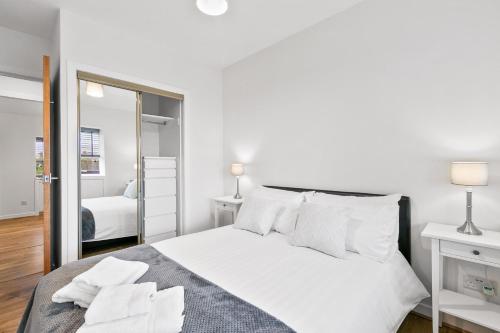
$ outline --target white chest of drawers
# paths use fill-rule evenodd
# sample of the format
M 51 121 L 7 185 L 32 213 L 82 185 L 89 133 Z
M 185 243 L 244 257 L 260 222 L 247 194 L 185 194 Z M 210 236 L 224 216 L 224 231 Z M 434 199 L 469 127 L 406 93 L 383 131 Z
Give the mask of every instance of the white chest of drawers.
M 148 244 L 177 236 L 177 190 L 176 167 L 176 157 L 144 157 L 143 160 L 143 213 L 144 221 L 143 228 L 144 242 Z

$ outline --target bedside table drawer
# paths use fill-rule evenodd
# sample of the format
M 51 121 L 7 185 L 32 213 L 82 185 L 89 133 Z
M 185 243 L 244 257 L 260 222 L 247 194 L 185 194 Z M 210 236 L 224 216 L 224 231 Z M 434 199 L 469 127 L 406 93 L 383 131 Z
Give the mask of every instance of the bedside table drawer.
M 231 211 L 234 207 L 234 206 L 235 205 L 226 203 L 220 202 L 216 202 L 216 205 L 218 209 Z
M 495 264 L 500 265 L 500 250 L 464 244 L 450 241 L 446 241 L 442 240 L 440 243 L 440 250 L 444 255 L 448 254 L 454 256 L 458 256 L 475 260 L 478 260 Z

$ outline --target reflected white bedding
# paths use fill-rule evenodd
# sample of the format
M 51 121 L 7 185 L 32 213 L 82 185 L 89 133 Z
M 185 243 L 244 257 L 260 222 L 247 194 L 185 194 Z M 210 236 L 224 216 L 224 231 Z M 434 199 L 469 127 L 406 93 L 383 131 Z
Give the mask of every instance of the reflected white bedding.
M 229 226 L 208 231 L 167 240 L 153 244 L 157 250 L 197 274 L 274 316 L 298 332 L 344 332 L 348 333 L 367 332 L 387 333 L 395 331 L 408 312 L 416 306 L 421 300 L 429 295 L 399 251 L 389 262 L 381 263 L 363 257 L 358 254 L 348 252 L 346 259 L 338 259 L 311 249 L 291 246 L 287 237 L 281 234 L 274 232 L 265 237 Z
M 88 241 L 94 241 L 134 236 L 137 235 L 137 199 L 133 199 L 123 196 L 114 196 L 110 197 L 103 197 L 87 199 L 82 199 L 82 206 L 87 208 L 93 213 L 95 224 L 95 238 Z

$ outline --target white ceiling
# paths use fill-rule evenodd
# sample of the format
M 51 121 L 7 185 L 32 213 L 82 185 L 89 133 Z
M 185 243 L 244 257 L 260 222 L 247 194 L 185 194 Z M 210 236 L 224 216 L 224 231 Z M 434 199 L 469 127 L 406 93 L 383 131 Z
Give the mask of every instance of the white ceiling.
M 150 0 L 146 1 L 130 0 L 0 0 L 0 25 L 46 38 L 50 38 L 57 15 L 57 9 L 62 8 L 105 24 L 136 33 L 156 42 L 164 42 L 191 55 L 195 55 L 195 60 L 205 64 L 217 67 L 225 67 L 354 5 L 364 0 L 229 0 L 229 10 L 225 15 L 217 17 L 206 16 L 198 11 L 194 0 Z
M 0 0 L 0 25 L 11 29 L 27 33 L 48 39 L 50 39 L 53 32 L 57 16 L 57 7 L 44 0 Z

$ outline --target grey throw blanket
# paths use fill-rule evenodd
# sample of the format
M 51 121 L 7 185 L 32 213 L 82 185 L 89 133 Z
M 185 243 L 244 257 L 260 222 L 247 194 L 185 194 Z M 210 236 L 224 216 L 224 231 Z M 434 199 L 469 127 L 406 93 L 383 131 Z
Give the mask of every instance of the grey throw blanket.
M 141 261 L 150 265 L 149 270 L 137 283 L 146 282 L 157 282 L 159 290 L 179 285 L 185 287 L 185 316 L 183 332 L 226 332 L 245 333 L 249 332 L 274 333 L 295 332 L 277 319 L 263 311 L 186 269 L 174 261 L 166 257 L 149 245 L 141 245 L 135 247 L 70 263 L 42 277 L 27 307 L 17 333 L 26 332 L 34 333 L 55 332 L 75 332 L 84 322 L 84 316 L 85 310 L 71 303 L 57 304 L 52 302 L 51 298 L 54 292 L 71 281 L 73 277 L 89 269 L 96 263 L 106 256 L 111 255 L 121 259 Z
M 82 221 L 82 241 L 84 241 L 91 240 L 95 238 L 95 220 L 92 212 L 88 209 L 84 207 L 81 207 Z

